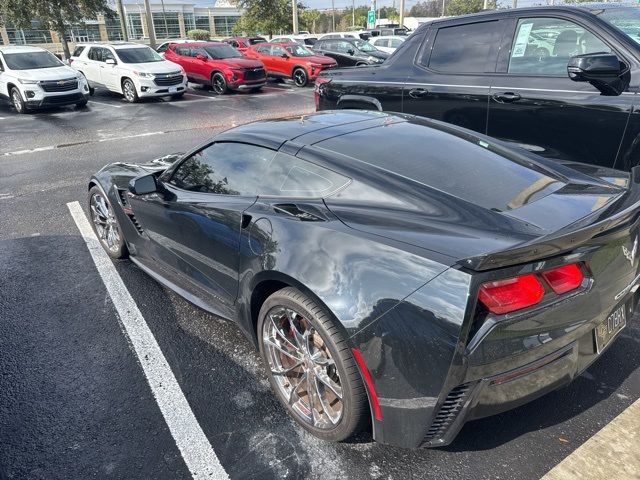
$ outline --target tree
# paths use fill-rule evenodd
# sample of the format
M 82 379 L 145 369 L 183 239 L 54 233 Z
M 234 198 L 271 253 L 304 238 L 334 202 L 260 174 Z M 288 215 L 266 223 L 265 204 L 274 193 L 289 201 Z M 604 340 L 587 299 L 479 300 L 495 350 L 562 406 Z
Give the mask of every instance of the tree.
M 448 0 L 445 10 L 445 14 L 448 16 L 455 16 L 478 12 L 484 9 L 484 0 Z M 488 5 L 488 9 L 496 9 L 496 0 L 489 0 Z
M 421 1 L 412 6 L 409 13 L 409 16 L 414 17 L 436 17 L 440 16 L 442 7 L 442 3 L 437 0 L 431 0 L 429 1 Z
M 316 33 L 316 22 L 321 18 L 321 14 L 318 10 L 312 9 L 307 9 L 300 12 L 300 18 L 302 22 L 306 29 L 312 33 Z
M 234 33 L 239 33 L 244 32 L 254 34 L 258 33 L 271 35 L 280 31 L 289 32 L 293 31 L 292 22 L 292 5 L 290 0 L 237 0 L 237 6 L 244 11 L 239 21 L 234 28 Z M 304 6 L 300 4 L 298 6 L 299 11 L 303 11 Z
M 0 14 L 5 22 L 9 22 L 20 28 L 30 28 L 32 20 L 39 20 L 44 28 L 54 31 L 59 37 L 63 48 L 64 54 L 67 59 L 71 56 L 66 38 L 71 25 L 81 23 L 88 18 L 95 18 L 99 13 L 111 17 L 113 13 L 106 0 L 0 0 Z

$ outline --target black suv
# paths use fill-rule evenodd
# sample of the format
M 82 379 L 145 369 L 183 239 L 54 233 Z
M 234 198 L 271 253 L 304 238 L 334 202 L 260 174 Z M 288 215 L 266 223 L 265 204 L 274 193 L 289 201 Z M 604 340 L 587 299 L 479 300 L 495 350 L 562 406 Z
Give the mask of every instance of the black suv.
M 418 28 L 382 66 L 335 70 L 322 74 L 316 82 L 316 102 L 319 110 L 342 108 L 361 108 L 403 112 L 430 117 L 469 128 L 511 142 L 544 156 L 628 170 L 640 162 L 640 99 L 637 94 L 640 81 L 640 7 L 606 4 L 591 6 L 539 7 L 487 12 L 461 17 L 437 20 Z
M 363 40 L 351 38 L 325 38 L 315 43 L 314 48 L 314 52 L 318 52 L 335 59 L 339 66 L 349 66 L 374 65 L 382 63 L 389 55 L 377 49 L 369 43 Z

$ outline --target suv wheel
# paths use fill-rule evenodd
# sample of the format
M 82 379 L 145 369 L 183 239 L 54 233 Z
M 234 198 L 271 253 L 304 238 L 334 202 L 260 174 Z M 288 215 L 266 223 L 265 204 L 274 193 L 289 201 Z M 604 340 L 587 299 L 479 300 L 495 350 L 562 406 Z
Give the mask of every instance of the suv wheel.
M 212 75 L 211 80 L 211 85 L 212 89 L 216 94 L 221 95 L 227 92 L 228 87 L 226 81 L 224 77 L 221 73 L 217 72 Z
M 125 78 L 122 83 L 122 88 L 124 97 L 127 102 L 131 103 L 135 103 L 139 101 L 138 93 L 137 93 L 135 85 L 131 79 Z
M 11 103 L 17 112 L 18 113 L 22 114 L 26 112 L 26 107 L 21 95 L 18 89 L 14 87 L 11 91 Z
M 295 69 L 294 70 L 292 76 L 293 79 L 296 86 L 301 87 L 303 87 L 307 85 L 308 81 L 308 77 L 306 72 L 305 69 L 299 67 Z

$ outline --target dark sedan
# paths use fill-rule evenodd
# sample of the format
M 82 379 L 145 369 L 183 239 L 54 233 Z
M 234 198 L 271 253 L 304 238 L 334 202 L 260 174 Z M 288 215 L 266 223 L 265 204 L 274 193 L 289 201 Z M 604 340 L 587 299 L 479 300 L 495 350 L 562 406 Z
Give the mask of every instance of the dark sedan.
M 377 49 L 369 43 L 363 40 L 351 38 L 321 39 L 314 46 L 314 52 L 328 56 L 335 59 L 339 67 L 352 66 L 376 65 L 382 63 L 390 55 Z
M 414 116 L 354 110 L 259 122 L 228 130 L 189 152 L 140 165 L 116 163 L 104 167 L 89 182 L 89 208 L 95 232 L 112 258 L 128 257 L 146 272 L 206 311 L 234 320 L 261 353 L 271 385 L 283 406 L 300 425 L 323 440 L 341 441 L 371 423 L 376 441 L 408 447 L 437 446 L 451 442 L 465 421 L 513 408 L 567 383 L 601 356 L 632 317 L 639 283 L 638 220 L 640 197 L 637 172 L 628 173 L 578 164 L 559 164 L 461 128 Z

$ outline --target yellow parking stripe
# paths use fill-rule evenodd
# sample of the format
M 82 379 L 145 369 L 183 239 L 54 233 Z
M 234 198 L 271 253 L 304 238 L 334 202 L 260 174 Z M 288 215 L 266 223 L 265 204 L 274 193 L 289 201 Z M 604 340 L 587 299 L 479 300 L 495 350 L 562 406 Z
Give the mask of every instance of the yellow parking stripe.
M 597 480 L 627 480 L 640 479 L 640 400 L 638 400 L 607 425 L 545 475 L 542 480 L 561 480 L 574 479 Z

